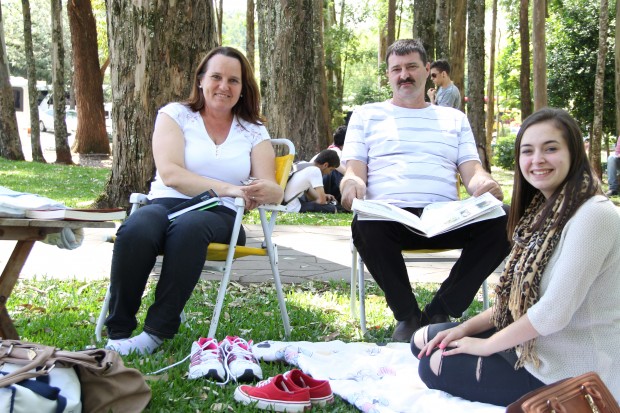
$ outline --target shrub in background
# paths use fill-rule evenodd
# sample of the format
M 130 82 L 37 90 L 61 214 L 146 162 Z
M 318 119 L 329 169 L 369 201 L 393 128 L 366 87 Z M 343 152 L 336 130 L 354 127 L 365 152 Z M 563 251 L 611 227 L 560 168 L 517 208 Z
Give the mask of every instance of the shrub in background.
M 514 135 L 510 135 L 506 136 L 501 136 L 497 138 L 497 142 L 494 148 L 493 164 L 502 168 L 506 170 L 514 170 L 515 164 L 515 160 L 514 147 L 516 136 Z

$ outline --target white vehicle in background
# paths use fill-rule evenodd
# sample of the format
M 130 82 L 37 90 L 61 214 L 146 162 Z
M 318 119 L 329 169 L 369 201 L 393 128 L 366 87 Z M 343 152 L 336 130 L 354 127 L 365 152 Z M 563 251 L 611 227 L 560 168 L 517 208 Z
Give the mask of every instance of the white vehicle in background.
M 27 133 L 27 130 L 31 127 L 30 114 L 29 94 L 28 87 L 28 80 L 22 77 L 16 77 L 10 76 L 10 83 L 12 88 L 14 99 L 14 105 L 18 127 L 21 132 Z M 47 85 L 45 81 L 37 81 L 37 89 L 39 96 L 39 98 L 47 93 Z
M 40 130 L 43 132 L 52 132 L 54 129 L 54 113 L 52 108 L 44 110 L 39 110 L 39 118 Z M 75 110 L 67 109 L 65 120 L 66 118 L 67 131 L 70 133 L 75 133 L 77 129 L 77 113 Z

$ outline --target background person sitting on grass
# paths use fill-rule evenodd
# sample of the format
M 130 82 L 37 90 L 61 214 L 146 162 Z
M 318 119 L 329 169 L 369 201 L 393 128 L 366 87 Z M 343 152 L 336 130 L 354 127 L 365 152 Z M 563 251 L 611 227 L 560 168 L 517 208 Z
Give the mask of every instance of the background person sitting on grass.
M 284 192 L 284 204 L 289 212 L 319 212 L 334 213 L 338 210 L 335 204 L 336 198 L 332 195 L 326 194 L 324 190 L 323 176 L 329 174 L 337 168 L 340 164 L 340 160 L 336 151 L 329 149 L 321 151 L 311 162 L 302 161 L 294 165 L 294 171 L 289 179 Z

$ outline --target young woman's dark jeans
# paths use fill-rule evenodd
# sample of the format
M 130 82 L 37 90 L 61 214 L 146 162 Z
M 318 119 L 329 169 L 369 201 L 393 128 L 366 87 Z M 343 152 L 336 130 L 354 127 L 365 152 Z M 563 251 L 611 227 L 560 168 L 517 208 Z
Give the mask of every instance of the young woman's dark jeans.
M 514 350 L 492 354 L 487 357 L 481 357 L 465 354 L 442 357 L 439 369 L 439 374 L 435 374 L 430 367 L 430 357 L 421 357 L 419 365 L 419 375 L 423 382 L 431 389 L 437 389 L 468 400 L 506 406 L 515 401 L 523 395 L 544 385 L 541 381 L 534 377 L 524 367 L 515 370 L 514 366 L 517 360 L 517 356 Z M 431 340 L 438 332 L 457 325 L 457 323 L 442 323 L 428 326 L 428 333 L 427 340 Z M 412 353 L 417 357 L 420 351 L 416 346 L 412 337 L 411 346 Z M 474 337 L 485 338 L 491 336 L 496 330 L 490 330 Z M 433 351 L 442 351 L 437 349 Z
M 180 325 L 180 315 L 200 277 L 205 260 L 208 245 L 212 242 L 229 243 L 235 219 L 235 211 L 221 205 L 206 211 L 190 211 L 170 222 L 167 217 L 167 210 L 185 200 L 174 198 L 163 198 L 141 208 L 129 217 L 118 230 L 111 264 L 110 309 L 106 323 L 109 339 L 121 339 L 130 337 L 137 324 L 136 316 L 147 281 L 158 255 L 163 254 L 162 268 L 155 292 L 155 300 L 148 310 L 144 327 L 144 331 L 162 338 L 172 338 L 176 333 Z M 245 245 L 245 234 L 242 227 L 237 245 Z

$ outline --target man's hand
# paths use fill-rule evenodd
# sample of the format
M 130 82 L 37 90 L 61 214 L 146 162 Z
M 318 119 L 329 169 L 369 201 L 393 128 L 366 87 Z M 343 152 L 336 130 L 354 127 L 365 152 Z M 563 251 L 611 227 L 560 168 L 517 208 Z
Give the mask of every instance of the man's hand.
M 349 160 L 347 163 L 347 169 L 345 175 L 342 180 L 340 185 L 341 197 L 341 205 L 346 209 L 350 211 L 352 207 L 353 199 L 364 199 L 366 192 L 367 172 L 368 172 L 366 164 L 358 160 Z
M 486 192 L 488 192 L 499 200 L 503 200 L 503 193 L 500 186 L 482 166 L 478 161 L 467 161 L 459 166 L 459 171 L 462 181 L 467 189 L 468 193 L 473 196 L 479 196 Z
M 472 194 L 474 197 L 482 195 L 484 193 L 488 192 L 500 201 L 503 200 L 503 193 L 499 184 L 493 179 L 489 177 L 479 177 L 474 193 Z
M 432 104 L 433 103 L 435 102 L 436 89 L 434 88 L 429 88 L 427 92 L 427 94 Z
M 343 182 L 341 190 L 341 204 L 345 209 L 350 211 L 352 207 L 353 200 L 357 198 L 358 199 L 363 199 L 365 195 L 366 189 L 366 185 L 361 182 L 361 181 L 353 179 L 348 180 Z

